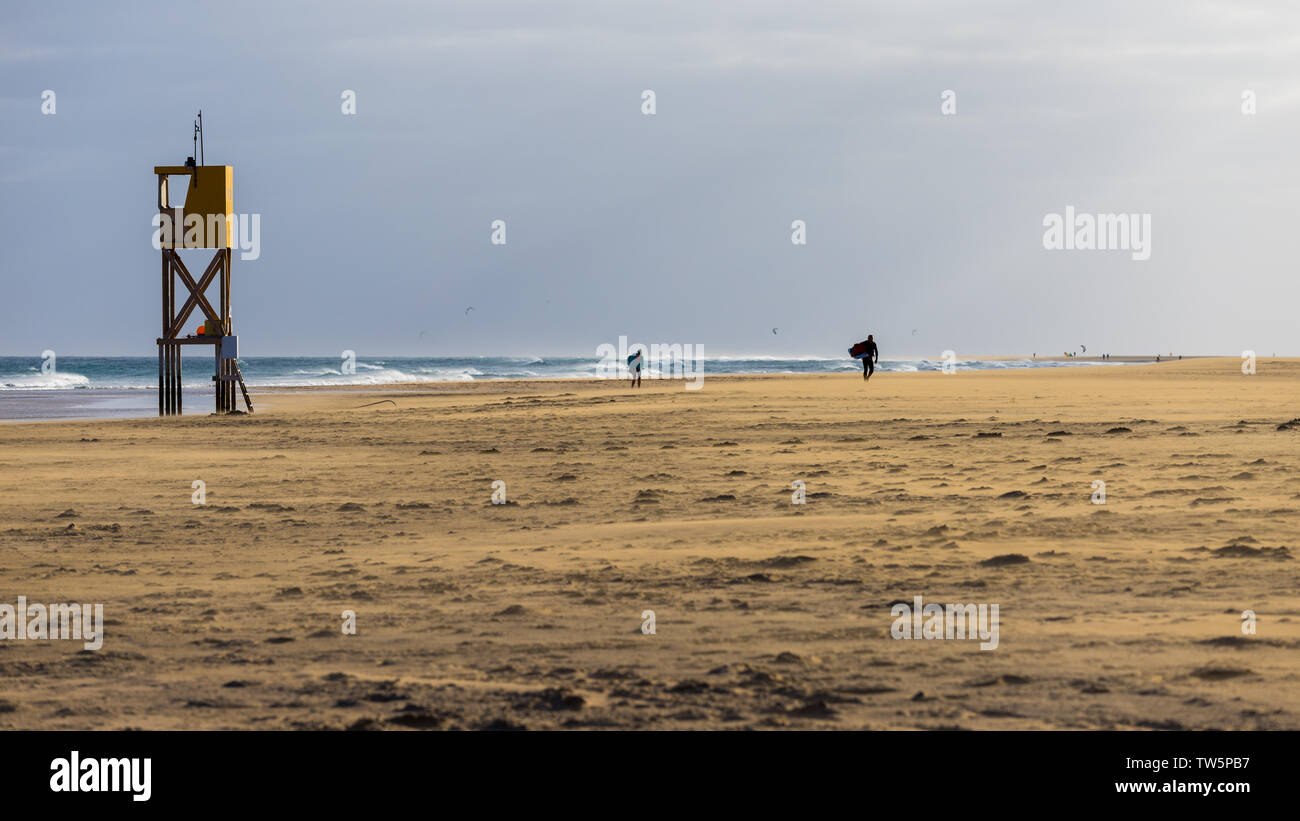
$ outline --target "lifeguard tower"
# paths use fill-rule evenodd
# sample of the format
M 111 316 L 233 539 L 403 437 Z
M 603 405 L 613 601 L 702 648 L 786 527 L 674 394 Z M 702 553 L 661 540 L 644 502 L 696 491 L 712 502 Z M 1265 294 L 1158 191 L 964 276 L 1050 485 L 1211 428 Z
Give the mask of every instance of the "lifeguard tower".
M 189 156 L 183 166 L 155 166 L 158 184 L 158 206 L 161 216 L 162 336 L 157 339 L 159 362 L 159 416 L 182 414 L 182 345 L 213 345 L 215 356 L 215 409 L 218 414 L 236 411 L 235 386 L 238 382 L 249 413 L 253 410 L 238 364 L 238 337 L 233 335 L 231 311 L 231 261 L 238 225 L 233 206 L 233 166 L 207 166 L 203 161 L 201 111 L 195 125 L 195 145 L 200 162 Z M 191 274 L 177 250 L 181 249 L 216 249 L 212 258 L 197 281 Z M 188 177 L 183 207 L 172 206 L 169 195 L 169 177 Z M 200 308 L 206 320 L 193 334 L 181 335 L 195 308 Z M 218 282 L 218 311 L 209 300 L 205 293 L 214 280 Z M 178 312 L 176 303 L 178 279 L 186 295 Z

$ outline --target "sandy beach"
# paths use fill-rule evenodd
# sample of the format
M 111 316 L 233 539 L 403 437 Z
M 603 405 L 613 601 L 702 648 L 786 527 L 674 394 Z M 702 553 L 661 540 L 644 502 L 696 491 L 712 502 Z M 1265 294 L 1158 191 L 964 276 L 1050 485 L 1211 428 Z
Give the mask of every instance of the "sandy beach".
M 28 729 L 490 729 L 495 728 L 1300 729 L 1300 570 L 1297 566 L 1300 428 L 1278 427 L 1300 415 L 1300 360 L 1260 360 L 1258 374 L 1242 375 L 1239 360 L 1207 358 L 1160 364 L 958 373 L 743 377 L 710 376 L 698 392 L 674 382 L 553 381 L 423 385 L 384 390 L 254 392 L 255 415 L 8 424 L 0 428 L 1 601 L 104 603 L 104 647 L 86 652 L 77 641 L 0 641 L 0 727 Z M 997 603 L 1000 635 L 996 650 L 970 640 L 895 640 L 893 603 Z M 1254 612 L 1255 634 L 1243 634 L 1243 611 Z M 356 635 L 341 631 L 347 610 L 355 613 Z M 1094 504 L 1094 480 L 1105 482 L 1105 504 Z M 496 481 L 504 482 L 505 504 L 491 503 Z M 644 611 L 654 611 L 655 633 L 643 633 Z

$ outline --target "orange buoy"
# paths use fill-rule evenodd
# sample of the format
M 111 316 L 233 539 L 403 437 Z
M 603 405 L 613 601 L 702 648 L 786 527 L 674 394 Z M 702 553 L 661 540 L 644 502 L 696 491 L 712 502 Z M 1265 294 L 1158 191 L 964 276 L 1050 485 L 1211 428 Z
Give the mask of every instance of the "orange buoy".
M 197 327 L 196 335 L 204 335 L 205 331 L 205 325 L 201 325 Z

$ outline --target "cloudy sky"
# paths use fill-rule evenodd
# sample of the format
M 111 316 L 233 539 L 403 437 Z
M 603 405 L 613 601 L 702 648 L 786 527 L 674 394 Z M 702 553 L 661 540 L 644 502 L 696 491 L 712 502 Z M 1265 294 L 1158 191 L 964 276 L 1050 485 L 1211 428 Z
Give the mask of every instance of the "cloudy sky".
M 0 355 L 154 355 L 159 322 L 159 255 L 151 246 L 155 164 L 181 164 L 191 152 L 191 119 L 203 108 L 207 163 L 234 165 L 236 211 L 261 215 L 261 258 L 234 262 L 233 306 L 245 355 L 589 355 L 604 341 L 697 343 L 709 354 L 834 355 L 872 331 L 886 355 L 1057 353 L 1086 344 L 1093 353 L 1299 353 L 1300 271 L 1293 245 L 1300 194 L 1300 7 L 1288 2 L 903 3 L 477 2 L 137 4 L 5 3 L 0 31 Z M 1150 214 L 1151 259 L 1136 262 L 1127 251 L 1044 250 L 1044 217 L 1070 205 L 1080 212 Z M 792 221 L 806 221 L 807 245 L 791 244 Z M 342 91 L 356 91 L 356 116 L 341 113 Z M 506 221 L 506 245 L 491 244 L 491 223 Z M 956 92 L 956 115 L 941 114 L 942 93 Z M 42 91 L 55 91 L 56 113 L 42 114 Z M 656 114 L 641 113 L 645 89 L 656 92 Z M 1245 91 L 1254 92 L 1256 114 L 1242 113 Z

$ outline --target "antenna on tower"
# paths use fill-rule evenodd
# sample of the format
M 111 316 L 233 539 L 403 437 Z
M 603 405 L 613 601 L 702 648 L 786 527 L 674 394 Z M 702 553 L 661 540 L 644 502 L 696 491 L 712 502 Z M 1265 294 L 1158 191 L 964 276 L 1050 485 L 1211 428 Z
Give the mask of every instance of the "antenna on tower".
M 203 136 L 202 113 L 200 109 L 194 124 L 193 138 L 194 144 L 194 155 L 187 159 L 186 166 L 192 168 L 195 166 L 195 157 L 199 157 L 199 166 L 205 165 L 205 160 L 203 150 Z M 193 174 L 191 178 L 193 187 L 198 188 L 198 174 Z
M 194 149 L 192 155 L 186 158 L 185 167 L 191 170 L 190 179 L 190 186 L 194 188 L 198 188 L 198 174 L 192 173 L 196 165 L 195 159 L 198 154 L 198 147 L 199 125 L 196 119 L 193 124 L 193 135 Z

